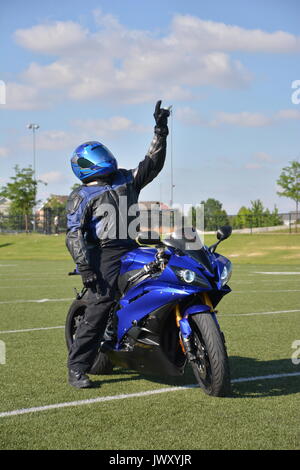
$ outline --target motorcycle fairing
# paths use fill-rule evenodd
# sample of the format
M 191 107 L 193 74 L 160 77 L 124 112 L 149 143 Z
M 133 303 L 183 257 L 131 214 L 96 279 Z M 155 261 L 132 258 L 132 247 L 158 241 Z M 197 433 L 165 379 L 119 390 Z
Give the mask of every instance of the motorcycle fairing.
M 116 312 L 118 319 L 118 336 L 119 342 L 132 326 L 134 322 L 138 322 L 144 317 L 152 313 L 151 312 L 160 308 L 167 304 L 174 304 L 174 305 L 184 298 L 195 293 L 199 290 L 197 287 L 169 285 L 169 284 L 156 281 L 149 282 L 145 281 L 129 291 L 126 296 L 120 299 L 119 303 L 121 308 Z M 148 309 L 151 305 L 151 310 Z
M 134 369 L 143 373 L 158 375 L 181 376 L 184 372 L 186 362 L 186 358 L 179 344 L 178 329 L 175 321 L 174 304 L 167 304 L 153 311 L 140 325 L 133 325 L 127 333 L 125 337 L 127 343 L 132 344 L 129 349 L 116 349 L 107 353 L 110 358 L 114 363 L 127 368 Z M 178 343 L 178 347 L 174 349 L 174 342 Z

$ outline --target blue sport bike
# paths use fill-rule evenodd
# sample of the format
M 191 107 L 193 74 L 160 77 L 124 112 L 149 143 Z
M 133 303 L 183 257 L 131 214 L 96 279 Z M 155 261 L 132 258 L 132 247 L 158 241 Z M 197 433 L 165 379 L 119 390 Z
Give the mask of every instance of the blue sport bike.
M 229 260 L 215 251 L 219 243 L 231 235 L 231 226 L 223 226 L 217 232 L 218 241 L 209 247 L 202 244 L 196 232 L 193 232 L 198 239 L 197 249 L 189 249 L 191 239 L 182 238 L 182 232 L 175 232 L 168 238 L 160 241 L 157 234 L 152 238 L 141 233 L 137 240 L 141 246 L 123 255 L 118 285 L 119 291 L 108 322 L 107 331 L 116 331 L 114 347 L 106 352 L 100 345 L 103 338 L 99 338 L 99 349 L 89 374 L 109 374 L 117 366 L 147 374 L 165 376 L 182 376 L 188 363 L 190 364 L 198 384 L 210 396 L 228 396 L 230 392 L 230 373 L 224 335 L 221 330 L 216 315 L 215 308 L 224 295 L 232 291 L 227 284 L 231 276 L 232 266 Z M 66 340 L 68 349 L 73 342 L 79 322 L 84 318 L 86 289 L 83 289 L 71 305 L 66 319 Z

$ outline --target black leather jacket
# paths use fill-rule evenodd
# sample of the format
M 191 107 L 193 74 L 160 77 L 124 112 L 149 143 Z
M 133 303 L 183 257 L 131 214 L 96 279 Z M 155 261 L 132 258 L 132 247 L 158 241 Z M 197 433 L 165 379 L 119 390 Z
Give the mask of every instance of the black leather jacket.
M 156 177 L 163 167 L 166 154 L 166 135 L 159 135 L 155 134 L 148 152 L 137 168 L 130 170 L 120 169 L 111 176 L 105 180 L 96 180 L 94 184 L 83 185 L 76 189 L 70 194 L 67 204 L 67 228 L 66 245 L 80 272 L 89 269 L 91 264 L 89 247 L 97 245 L 101 248 L 107 246 L 126 247 L 131 248 L 136 245 L 129 232 L 135 232 L 129 229 L 137 219 L 138 214 L 137 209 L 138 198 L 141 190 Z

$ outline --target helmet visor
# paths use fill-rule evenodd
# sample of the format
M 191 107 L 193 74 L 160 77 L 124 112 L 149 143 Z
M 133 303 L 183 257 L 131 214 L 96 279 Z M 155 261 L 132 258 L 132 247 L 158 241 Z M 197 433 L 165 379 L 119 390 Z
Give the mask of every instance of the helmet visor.
M 99 167 L 106 166 L 105 163 L 116 161 L 113 155 L 105 146 L 101 145 L 96 145 L 96 146 L 84 151 L 83 150 L 83 155 L 78 158 L 77 163 L 81 168 L 85 168 L 96 169 Z

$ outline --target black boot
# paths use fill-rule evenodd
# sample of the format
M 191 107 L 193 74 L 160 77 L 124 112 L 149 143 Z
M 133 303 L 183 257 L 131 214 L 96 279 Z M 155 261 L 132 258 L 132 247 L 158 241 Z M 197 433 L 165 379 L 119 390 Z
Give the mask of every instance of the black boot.
M 69 369 L 69 372 L 68 381 L 71 386 L 78 388 L 90 388 L 92 387 L 92 383 L 87 375 L 79 371 Z

